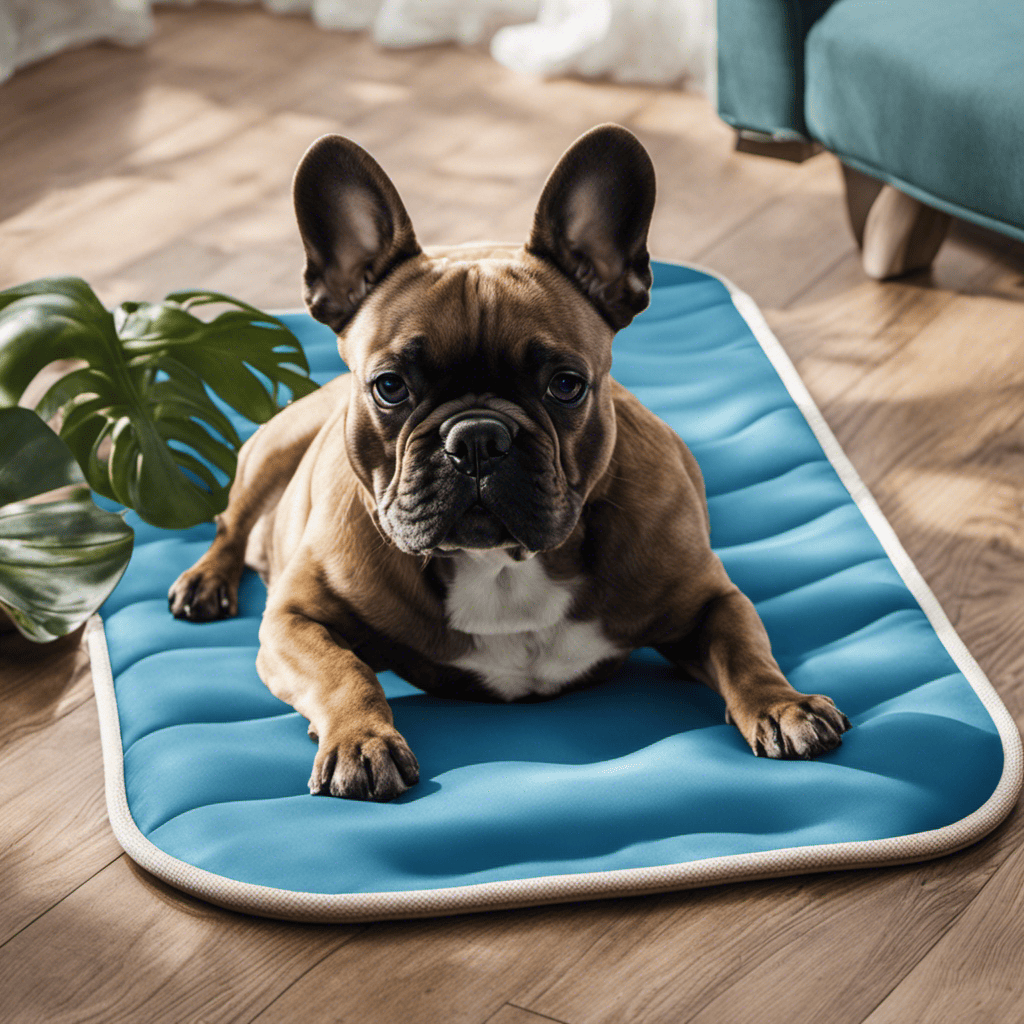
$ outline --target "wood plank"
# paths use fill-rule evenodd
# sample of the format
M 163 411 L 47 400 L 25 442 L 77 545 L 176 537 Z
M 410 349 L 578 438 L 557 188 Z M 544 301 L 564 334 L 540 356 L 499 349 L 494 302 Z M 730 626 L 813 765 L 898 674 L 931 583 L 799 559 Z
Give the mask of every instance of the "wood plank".
M 974 452 L 1014 427 L 1023 413 L 1015 394 L 1024 382 L 1024 367 L 1019 358 L 1016 342 L 1024 328 L 1024 304 L 986 296 L 960 296 L 891 358 L 862 377 L 836 400 L 828 402 L 822 410 L 866 482 L 880 498 L 886 494 L 886 481 L 894 471 L 940 472 L 954 466 L 963 469 Z M 985 337 L 985 358 L 977 358 L 978 338 Z
M 505 1004 L 494 1015 L 487 1019 L 486 1024 L 543 1024 L 554 1021 L 554 1024 L 569 1024 L 569 1022 L 559 1022 L 553 1018 L 537 1014 L 510 1004 Z
M 571 77 L 549 78 L 512 71 L 492 62 L 487 54 L 478 51 L 471 56 L 477 71 L 471 97 L 458 84 L 458 77 L 449 73 L 446 65 L 439 62 L 432 66 L 433 85 L 441 89 L 448 106 L 453 99 L 461 105 L 479 98 L 487 104 L 496 120 L 512 118 L 541 127 L 556 123 L 569 132 L 607 122 L 627 123 L 660 96 L 673 95 L 673 91 L 621 85 L 599 80 L 583 80 Z M 707 105 L 703 97 L 689 96 L 691 100 Z
M 223 292 L 250 302 L 260 308 L 299 305 L 298 274 L 293 275 L 292 287 L 286 302 L 274 302 L 263 297 L 266 290 L 262 279 L 239 280 L 242 275 L 237 275 L 232 286 L 223 286 L 221 271 L 233 258 L 216 245 L 198 241 L 193 232 L 191 237 L 178 239 L 121 266 L 108 273 L 94 276 L 89 283 L 110 307 L 125 301 L 145 298 L 156 300 L 173 291 L 200 287 Z
M 1024 849 L 1018 847 L 956 922 L 926 954 L 911 973 L 867 1017 L 864 1024 L 901 1024 L 910 1020 L 939 1024 L 958 1024 L 964 1020 L 977 1024 L 1002 1024 L 1024 1018 L 1024 988 L 1020 985 L 1021 955 L 1024 948 Z
M 916 531 L 912 542 L 923 571 L 936 578 L 936 592 L 951 613 L 956 627 L 987 673 L 1019 724 L 1024 724 L 1024 653 L 1018 640 L 1024 627 L 1024 574 L 1020 573 L 1024 550 L 1024 523 L 1020 517 L 1024 501 L 1024 420 L 1019 420 L 1008 430 L 997 434 L 961 465 L 945 470 L 909 470 L 898 491 L 900 505 L 922 525 L 920 540 Z M 1003 400 L 1018 403 L 1012 391 Z
M 910 469 L 903 481 L 898 473 L 886 486 L 881 506 L 896 523 L 898 534 L 960 635 L 1018 722 L 1024 724 L 1024 654 L 1016 640 L 1024 626 L 1024 582 L 1020 574 L 1021 550 L 1016 544 L 1010 546 L 985 532 L 987 523 L 1006 521 L 1007 515 L 1019 515 L 1020 501 L 1007 513 L 1007 505 L 1020 488 L 953 471 L 923 473 Z
M 107 101 L 93 89 L 70 90 L 70 99 L 59 107 L 59 118 L 29 110 L 0 167 L 0 218 L 7 218 L 56 189 L 65 189 L 94 179 L 98 165 L 109 167 L 132 152 L 134 147 L 186 123 L 210 106 L 198 92 L 156 84 L 146 85 L 139 76 L 111 75 L 111 69 L 100 64 L 105 87 L 114 93 Z M 0 120 L 15 120 L 8 108 L 14 104 L 5 101 L 8 90 L 16 92 L 20 83 L 18 75 L 0 90 Z
M 120 849 L 111 832 L 106 813 L 98 723 L 94 701 L 88 700 L 49 726 L 8 745 L 0 756 L 0 919 L 0 944 L 4 943 L 120 855 Z
M 770 1024 L 819 1019 L 842 1024 L 856 1024 L 917 961 L 1020 844 L 1024 829 L 1024 815 L 1018 813 L 1009 824 L 968 851 L 918 866 L 856 871 L 737 885 L 660 897 L 623 915 L 570 970 L 552 984 L 516 990 L 509 1001 L 532 1011 L 581 1024 L 683 1024 L 690 1021 Z
M 171 243 L 212 218 L 251 203 L 269 192 L 287 188 L 299 158 L 311 140 L 321 134 L 326 124 L 306 116 L 279 114 L 232 136 L 210 151 L 172 166 L 162 175 L 116 176 L 66 191 L 30 207 L 0 225 L 0 246 L 8 246 L 11 253 L 3 271 L 11 282 L 57 273 L 72 273 L 95 278 Z M 111 225 L 115 225 L 116 244 L 111 244 Z M 276 154 L 273 160 L 262 159 L 267 152 Z
M 888 906 L 870 899 L 866 912 L 854 913 L 844 920 L 810 925 L 799 945 L 799 954 L 795 959 L 785 947 L 750 971 L 692 1018 L 688 1024 L 709 1024 L 727 1019 L 734 1024 L 788 1024 L 792 1019 L 792 1006 L 797 1005 L 804 1020 L 826 1019 L 841 1024 L 859 1022 L 932 947 L 935 935 L 951 927 L 968 902 L 956 887 L 959 879 L 955 872 L 944 870 L 936 877 L 913 877 L 913 884 Z M 932 1020 L 920 1012 L 920 1004 L 907 1003 L 901 1020 Z M 935 899 L 923 894 L 930 885 L 943 890 Z M 965 1018 L 950 1018 L 976 1021 L 980 1018 L 970 1014 Z M 1013 1020 L 1013 1016 L 991 1019 Z
M 134 107 L 130 96 L 138 93 L 145 71 L 160 64 L 156 54 L 161 45 L 171 52 L 187 42 L 188 19 L 157 17 L 158 32 L 148 47 L 138 49 L 93 45 L 67 51 L 47 61 L 37 62 L 18 71 L 0 90 L 0 141 L 6 154 L 20 159 L 55 130 L 62 134 L 78 130 L 85 115 L 95 117 L 100 108 L 116 116 Z M 120 106 L 127 99 L 128 107 Z
M 830 355 L 818 361 L 816 376 L 803 360 L 800 366 L 847 451 L 955 625 L 1005 697 L 1022 668 L 1012 636 L 1022 625 L 1016 613 L 1021 597 L 1019 563 L 1023 551 L 1018 514 L 1024 495 L 1020 490 L 1021 411 L 1013 378 L 998 361 L 1005 355 L 1011 365 L 1014 342 L 1021 328 L 1024 303 L 1014 294 L 1020 273 L 994 262 L 977 271 L 962 295 L 948 293 L 942 307 L 922 306 L 899 314 L 904 323 L 923 317 L 918 334 L 895 341 L 887 355 L 889 331 L 876 335 L 878 346 L 862 345 L 863 353 L 851 353 L 851 363 L 834 373 L 838 360 L 827 335 L 819 350 Z M 983 331 L 994 355 L 977 360 L 967 354 L 978 331 Z M 933 395 L 900 402 L 900 389 L 919 390 L 934 389 Z M 859 354 L 862 362 L 846 371 Z
M 134 149 L 166 131 L 182 127 L 186 132 L 197 117 L 227 106 L 264 116 L 270 96 L 285 99 L 283 84 L 294 79 L 294 67 L 305 67 L 312 52 L 329 48 L 328 40 L 308 22 L 274 38 L 251 12 L 204 11 L 205 15 L 224 24 L 214 26 L 180 12 L 162 10 L 156 15 L 157 32 L 150 44 L 137 50 L 94 45 L 59 56 L 63 79 L 55 89 L 37 64 L 18 74 L 0 92 L 0 121 L 11 137 L 4 145 L 6 160 L 0 168 L 0 216 L 6 216 L 53 189 L 80 185 L 99 163 L 116 168 Z
M 819 404 L 825 407 L 870 370 L 889 359 L 948 307 L 957 295 L 1011 294 L 1022 260 L 1007 240 L 988 235 L 980 245 L 978 236 L 958 228 L 940 252 L 930 273 L 922 273 L 882 284 L 869 279 L 864 275 L 857 250 L 849 252 L 828 272 L 791 299 L 784 309 L 766 311 L 766 317 Z
M 783 308 L 766 312 L 766 319 L 788 352 L 806 385 L 822 406 L 836 399 L 871 369 L 887 360 L 945 309 L 958 293 L 965 293 L 994 279 L 999 274 L 990 257 L 959 248 L 952 242 L 941 251 L 932 272 L 943 279 L 942 287 L 935 287 L 921 274 L 906 280 L 878 283 L 865 277 L 856 250 L 850 251 L 827 273 Z
M 111 1024 L 136 1024 L 141 1020 L 171 1024 L 200 1020 L 211 1023 L 247 1021 L 258 1010 L 303 973 L 360 932 L 361 926 L 311 926 L 253 918 L 224 911 L 173 891 L 132 865 L 123 855 L 0 948 L 0 983 L 6 1020 L 27 1024 L 55 1024 L 93 1020 Z
M 92 697 L 92 688 L 88 654 L 81 642 L 81 629 L 71 635 L 47 645 L 35 644 L 16 633 L 0 635 L 0 764 L 6 749 L 13 743 L 45 728 Z
M 814 280 L 856 249 L 842 202 L 842 184 L 838 162 L 829 153 L 823 153 L 792 169 L 796 187 L 770 202 L 746 219 L 739 227 L 697 254 L 699 262 L 724 275 L 753 297 L 765 311 L 784 307 L 807 286 L 808 280 Z M 749 160 L 764 159 L 746 155 Z
M 605 903 L 474 915 L 433 921 L 399 922 L 375 925 L 325 958 L 255 1019 L 260 1024 L 308 1019 L 357 1019 L 364 1024 L 438 1024 L 479 1024 L 500 1008 L 515 991 L 568 970 L 622 911 Z M 631 911 L 639 905 L 632 900 L 627 905 Z

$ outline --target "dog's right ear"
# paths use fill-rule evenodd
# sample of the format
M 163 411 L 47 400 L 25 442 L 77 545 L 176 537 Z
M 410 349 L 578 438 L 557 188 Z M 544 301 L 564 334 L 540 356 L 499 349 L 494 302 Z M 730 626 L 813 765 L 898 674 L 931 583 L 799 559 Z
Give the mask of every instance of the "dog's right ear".
M 299 229 L 306 254 L 304 299 L 311 314 L 339 334 L 369 291 L 401 261 L 421 253 L 409 217 L 392 182 L 372 157 L 356 144 L 338 135 L 326 135 L 315 142 L 302 157 L 293 181 L 293 197 Z

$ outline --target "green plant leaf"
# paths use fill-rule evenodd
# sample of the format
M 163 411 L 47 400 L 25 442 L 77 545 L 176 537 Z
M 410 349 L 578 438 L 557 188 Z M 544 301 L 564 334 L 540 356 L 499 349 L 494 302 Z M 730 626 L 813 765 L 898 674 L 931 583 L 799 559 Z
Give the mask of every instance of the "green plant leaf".
M 0 507 L 70 485 L 85 484 L 82 471 L 72 457 L 67 447 L 54 432 L 41 422 L 40 417 L 29 409 L 14 407 L 0 410 L 0 452 L 4 453 L 0 466 Z
M 0 408 L 0 450 L 5 454 L 0 473 L 0 604 L 20 631 L 31 640 L 44 643 L 71 632 L 95 612 L 116 585 L 128 564 L 133 544 L 133 531 L 119 516 L 95 506 L 70 450 L 35 413 L 22 407 Z M 36 501 L 23 500 L 71 486 L 71 492 Z
M 75 358 L 87 363 L 63 375 L 40 400 L 36 410 L 46 418 L 62 413 L 61 434 L 95 492 L 136 510 L 144 520 L 160 527 L 181 529 L 210 519 L 224 508 L 242 440 L 214 397 L 253 423 L 262 423 L 274 415 L 287 397 L 298 398 L 316 389 L 302 347 L 281 320 L 220 293 L 200 291 L 177 292 L 160 303 L 128 302 L 109 313 L 84 281 L 72 278 L 50 278 L 0 292 L 0 406 L 15 404 L 37 372 L 57 359 Z M 206 322 L 192 310 L 209 306 L 228 307 Z

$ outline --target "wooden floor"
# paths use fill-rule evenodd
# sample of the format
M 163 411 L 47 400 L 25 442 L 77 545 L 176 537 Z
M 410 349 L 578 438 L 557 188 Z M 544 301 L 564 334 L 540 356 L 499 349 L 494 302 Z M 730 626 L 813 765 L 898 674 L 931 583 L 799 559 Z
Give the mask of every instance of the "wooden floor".
M 297 305 L 300 256 L 288 188 L 297 158 L 316 135 L 338 130 L 368 147 L 395 179 L 424 243 L 525 236 L 541 183 L 558 155 L 584 128 L 612 119 L 635 129 L 654 157 L 661 187 L 651 251 L 666 258 L 697 261 L 729 276 L 758 300 L 843 444 L 943 605 L 1019 723 L 1024 709 L 1024 254 L 1005 240 L 958 228 L 930 275 L 882 285 L 864 279 L 844 219 L 838 165 L 826 154 L 798 166 L 733 152 L 731 135 L 703 99 L 673 91 L 524 79 L 479 54 L 447 48 L 384 54 L 360 37 L 317 32 L 306 19 L 273 17 L 257 9 L 202 6 L 160 12 L 156 37 L 144 51 L 94 46 L 24 70 L 0 89 L 0 287 L 56 272 L 83 275 L 109 304 L 202 283 L 269 307 Z M 0 640 L 0 1013 L 4 1022 L 294 1022 L 573 1024 L 1010 1022 L 1024 1018 L 1024 819 L 1019 813 L 976 848 L 920 866 L 801 877 L 660 896 L 417 922 L 337 927 L 292 925 L 230 914 L 175 893 L 131 865 L 110 834 L 105 812 L 97 720 L 86 659 L 75 638 L 40 651 L 9 637 Z

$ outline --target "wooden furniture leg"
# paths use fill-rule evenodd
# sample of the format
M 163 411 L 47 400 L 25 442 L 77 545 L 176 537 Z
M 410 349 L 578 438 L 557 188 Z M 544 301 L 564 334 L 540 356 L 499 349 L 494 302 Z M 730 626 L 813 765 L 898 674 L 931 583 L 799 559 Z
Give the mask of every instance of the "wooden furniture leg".
M 929 267 L 942 244 L 951 221 L 951 216 L 926 205 L 895 188 L 843 165 L 846 189 L 847 207 L 853 232 L 862 252 L 862 265 L 867 275 L 878 280 L 884 280 Z

